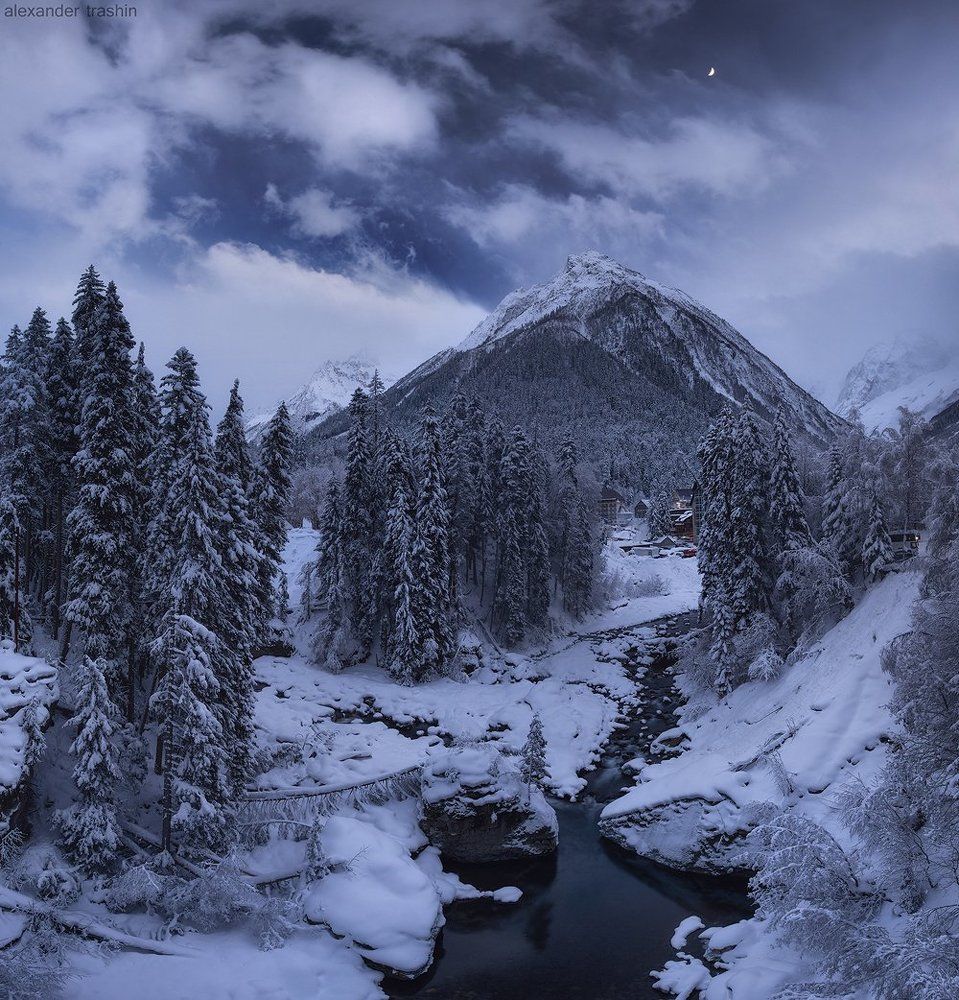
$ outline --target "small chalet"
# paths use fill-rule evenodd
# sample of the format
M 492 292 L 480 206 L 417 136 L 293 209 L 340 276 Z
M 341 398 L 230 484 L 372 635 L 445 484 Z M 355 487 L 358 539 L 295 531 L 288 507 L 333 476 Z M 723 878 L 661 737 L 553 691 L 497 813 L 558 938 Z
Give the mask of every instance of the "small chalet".
M 608 486 L 604 486 L 601 491 L 598 503 L 600 516 L 604 522 L 611 525 L 619 522 L 621 514 L 629 509 L 624 497 L 614 489 Z
M 649 509 L 649 504 L 643 497 L 638 497 L 634 505 L 634 517 L 638 520 L 642 520 L 647 516 Z
M 702 495 L 697 481 L 690 489 L 678 489 L 674 492 L 670 507 L 670 518 L 672 526 L 671 534 L 675 536 L 695 543 L 698 539 L 700 525 L 702 521 Z

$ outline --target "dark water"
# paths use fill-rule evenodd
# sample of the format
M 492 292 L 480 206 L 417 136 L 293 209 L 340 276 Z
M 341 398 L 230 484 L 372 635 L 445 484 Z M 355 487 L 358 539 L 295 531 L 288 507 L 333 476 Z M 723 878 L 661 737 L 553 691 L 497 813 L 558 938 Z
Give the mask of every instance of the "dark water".
M 590 780 L 587 792 L 578 803 L 554 802 L 560 822 L 558 855 L 547 860 L 480 866 L 452 866 L 462 878 L 485 890 L 509 884 L 520 886 L 525 895 L 517 905 L 501 905 L 483 901 L 457 903 L 447 909 L 447 922 L 438 941 L 435 964 L 427 975 L 411 983 L 388 980 L 382 985 L 391 997 L 414 997 L 448 1000 L 536 1000 L 543 997 L 570 1000 L 632 1000 L 664 997 L 653 988 L 649 973 L 674 956 L 669 942 L 677 924 L 692 913 L 702 917 L 707 926 L 734 922 L 749 914 L 743 886 L 736 882 L 680 876 L 614 846 L 600 837 L 596 823 L 603 803 L 614 797 L 627 782 L 619 767 L 669 723 L 669 681 L 650 676 L 650 703 L 646 708 L 647 723 L 637 722 L 619 736 Z

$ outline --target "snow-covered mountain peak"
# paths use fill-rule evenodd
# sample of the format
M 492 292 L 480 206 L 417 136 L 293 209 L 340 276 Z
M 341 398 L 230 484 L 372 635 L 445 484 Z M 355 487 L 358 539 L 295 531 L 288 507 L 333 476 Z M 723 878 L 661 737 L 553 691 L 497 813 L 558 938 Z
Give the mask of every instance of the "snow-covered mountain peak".
M 494 342 L 518 330 L 536 323 L 545 317 L 562 309 L 576 316 L 583 316 L 594 310 L 598 302 L 604 299 L 618 287 L 632 289 L 648 296 L 652 295 L 709 313 L 680 291 L 662 286 L 594 249 L 568 256 L 564 270 L 545 282 L 528 288 L 521 288 L 507 295 L 493 311 L 458 345 L 457 350 L 466 351 Z
M 368 386 L 375 372 L 379 371 L 380 378 L 386 387 L 396 380 L 381 370 L 375 360 L 365 352 L 357 352 L 343 360 L 328 360 L 317 368 L 307 383 L 286 400 L 294 428 L 299 433 L 305 432 L 327 417 L 346 406 L 356 388 Z M 252 441 L 259 440 L 275 410 L 252 417 L 247 424 L 247 435 Z
M 836 411 L 845 417 L 857 412 L 868 430 L 885 428 L 897 424 L 899 406 L 905 406 L 920 413 L 928 419 L 959 398 L 959 357 L 942 343 L 930 338 L 900 339 L 874 345 L 848 373 L 837 398 Z

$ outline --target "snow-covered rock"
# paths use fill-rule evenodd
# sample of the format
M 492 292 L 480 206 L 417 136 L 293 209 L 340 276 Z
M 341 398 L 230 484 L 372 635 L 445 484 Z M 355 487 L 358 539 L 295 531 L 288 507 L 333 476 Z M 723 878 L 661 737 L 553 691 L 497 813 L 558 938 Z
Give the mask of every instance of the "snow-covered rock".
M 14 653 L 11 642 L 5 641 L 0 644 L 0 832 L 6 829 L 13 814 L 19 806 L 24 784 L 28 777 L 26 756 L 28 747 L 28 734 L 24 727 L 26 709 L 32 704 L 37 708 L 37 724 L 42 728 L 48 723 L 50 711 L 58 696 L 57 669 L 42 659 Z
M 314 884 L 306 893 L 305 912 L 308 920 L 328 926 L 336 935 L 349 938 L 368 964 L 409 979 L 423 973 L 431 965 L 436 935 L 444 922 L 441 897 L 432 878 L 411 858 L 410 847 L 422 849 L 427 845 L 413 818 L 403 829 L 404 809 L 397 807 L 392 811 L 371 809 L 355 815 L 338 815 L 327 819 L 320 836 L 326 859 L 337 869 Z
M 342 361 L 328 361 L 316 369 L 309 381 L 286 401 L 294 431 L 305 433 L 324 419 L 347 405 L 356 387 L 367 387 L 377 370 L 384 385 L 390 385 L 394 379 L 380 369 L 376 362 L 365 355 L 357 353 Z M 252 442 L 259 442 L 275 410 L 252 417 L 247 424 L 247 437 Z
M 892 686 L 880 663 L 881 651 L 895 637 L 907 631 L 919 580 L 916 573 L 893 574 L 874 587 L 851 613 L 773 682 L 749 682 L 708 708 L 696 702 L 687 705 L 676 728 L 663 734 L 659 740 L 684 740 L 681 755 L 650 765 L 634 761 L 638 785 L 605 807 L 601 816 L 601 830 L 606 836 L 644 856 L 674 868 L 715 872 L 740 866 L 741 840 L 754 822 L 757 807 L 771 801 L 820 822 L 827 822 L 837 793 L 845 783 L 874 776 L 882 765 L 882 744 L 895 730 L 888 706 Z
M 857 411 L 867 430 L 880 430 L 897 425 L 899 407 L 904 406 L 929 419 L 959 398 L 959 356 L 943 345 L 931 340 L 909 341 L 898 340 L 871 347 L 861 360 L 847 374 L 836 401 L 836 411 L 846 417 Z
M 424 769 L 422 778 L 423 824 L 429 840 L 450 858 L 461 862 L 486 863 L 547 854 L 555 850 L 558 843 L 558 821 L 555 813 L 536 784 L 527 787 L 513 764 L 489 743 L 456 747 L 444 754 L 436 755 Z

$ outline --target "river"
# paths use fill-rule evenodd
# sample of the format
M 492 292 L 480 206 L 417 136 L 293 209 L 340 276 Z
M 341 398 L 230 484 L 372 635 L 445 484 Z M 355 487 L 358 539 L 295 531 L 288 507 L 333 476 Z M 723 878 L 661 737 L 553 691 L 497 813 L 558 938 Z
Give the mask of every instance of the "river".
M 553 801 L 559 818 L 559 850 L 550 859 L 479 866 L 447 865 L 465 880 L 485 890 L 513 883 L 525 893 L 517 905 L 499 905 L 484 901 L 455 903 L 446 910 L 447 921 L 437 944 L 436 961 L 429 973 L 413 982 L 386 980 L 382 986 L 390 997 L 418 997 L 427 1000 L 635 1000 L 664 997 L 654 989 L 648 972 L 661 968 L 674 954 L 669 942 L 677 924 L 692 913 L 702 917 L 707 926 L 735 922 L 750 912 L 741 882 L 681 875 L 646 861 L 609 843 L 599 835 L 597 821 L 603 803 L 615 797 L 628 780 L 621 772 L 622 763 L 646 749 L 651 739 L 670 723 L 673 694 L 664 661 L 652 666 L 646 678 L 646 700 L 641 717 L 614 737 L 597 769 L 590 774 L 587 789 L 578 802 Z

